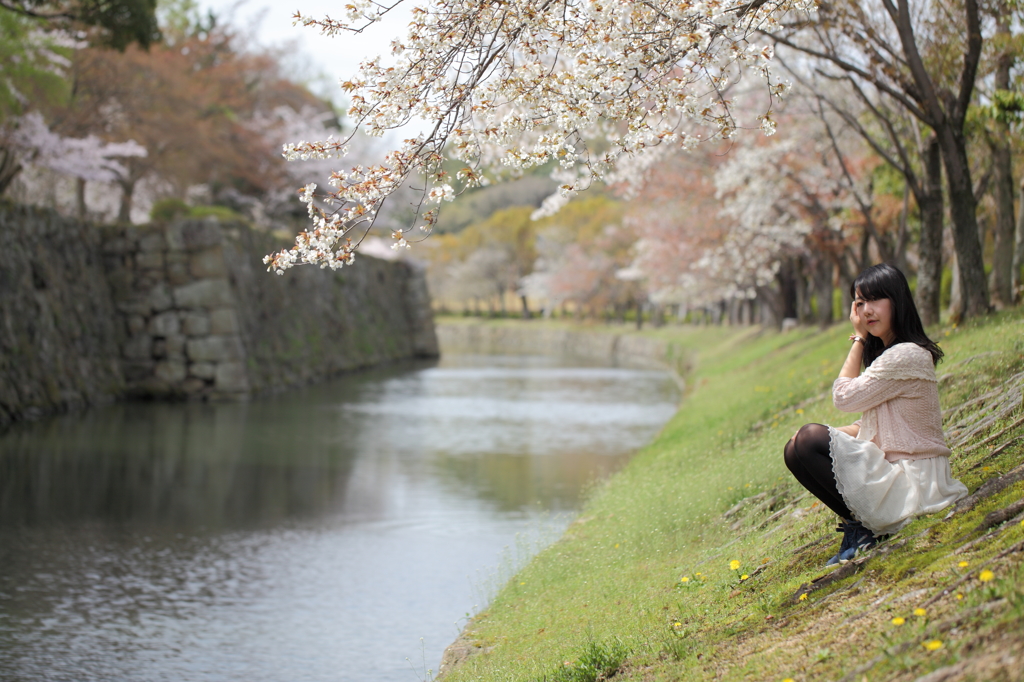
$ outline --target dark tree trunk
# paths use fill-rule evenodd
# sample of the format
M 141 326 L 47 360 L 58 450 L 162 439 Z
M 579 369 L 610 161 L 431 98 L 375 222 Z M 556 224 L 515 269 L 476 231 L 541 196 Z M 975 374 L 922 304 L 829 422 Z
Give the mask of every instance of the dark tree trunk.
M 1024 180 L 1022 180 L 1020 186 L 1020 210 L 1018 214 L 1015 233 L 1015 245 L 1012 269 L 1012 276 L 1013 290 L 1015 295 L 1013 300 L 1018 301 L 1021 297 L 1021 269 L 1024 264 Z
M 817 323 L 822 329 L 830 326 L 833 321 L 833 264 L 825 259 L 820 259 L 816 265 L 814 272 L 814 284 L 817 301 Z
M 942 266 L 943 202 L 941 180 L 941 156 L 936 137 L 932 134 L 926 142 L 923 155 L 924 163 L 924 182 L 920 192 L 916 198 L 920 210 L 921 230 L 919 245 L 919 259 L 916 294 L 918 310 L 924 325 L 932 325 L 939 322 Z
M 22 168 L 17 155 L 13 150 L 6 148 L 0 147 L 0 195 L 2 195 L 13 181 Z
M 521 310 L 522 318 L 527 320 L 532 318 L 532 314 L 530 310 L 528 304 L 526 295 L 520 295 L 521 306 Z
M 120 222 L 130 222 L 134 189 L 136 184 L 136 180 L 123 180 L 119 182 L 122 190 L 122 194 L 119 211 L 117 219 Z
M 85 220 L 87 213 L 87 209 L 85 196 L 86 180 L 82 178 L 76 178 L 76 209 L 77 217 L 81 220 Z
M 1012 175 L 1012 159 L 1009 129 L 1005 122 L 998 119 L 994 122 L 994 134 L 990 139 L 992 155 L 996 209 L 996 217 L 994 229 L 994 250 L 991 282 L 993 301 L 1000 308 L 1012 306 L 1013 302 L 1012 268 L 1014 251 L 1015 226 L 1014 213 L 1014 183 Z M 994 85 L 997 92 L 1010 90 L 1010 71 L 1014 60 L 1006 47 L 997 59 Z M 1002 2 L 997 24 L 996 35 L 1007 41 L 1010 35 L 1008 7 Z
M 972 184 L 966 151 L 966 143 L 963 133 L 946 125 L 939 135 L 946 175 L 950 204 L 951 225 L 959 272 L 964 316 L 973 317 L 985 314 L 989 311 L 989 295 L 979 235 L 979 226 L 976 214 L 976 200 Z

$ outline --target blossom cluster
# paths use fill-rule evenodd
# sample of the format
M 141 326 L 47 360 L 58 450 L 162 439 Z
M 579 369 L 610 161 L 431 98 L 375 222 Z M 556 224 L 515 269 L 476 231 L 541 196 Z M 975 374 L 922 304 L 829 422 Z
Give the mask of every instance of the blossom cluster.
M 725 89 L 749 71 L 764 80 L 769 106 L 754 119 L 767 134 L 774 130 L 771 105 L 788 87 L 773 76 L 771 48 L 751 42 L 758 30 L 769 30 L 785 11 L 813 11 L 814 0 L 774 0 L 749 4 L 710 0 L 638 2 L 619 0 L 432 0 L 414 8 L 407 35 L 390 43 L 394 62 L 384 63 L 380 57 L 364 60 L 358 73 L 340 84 L 351 104 L 348 114 L 370 136 L 380 136 L 413 120 L 427 121 L 427 132 L 401 145 L 379 166 L 334 173 L 331 191 L 317 197 L 313 229 L 322 239 L 299 238 L 290 253 L 267 256 L 269 268 L 279 270 L 299 262 L 331 266 L 350 257 L 348 235 L 353 229 L 357 247 L 383 201 L 412 176 L 422 180 L 425 204 L 449 200 L 468 187 L 484 182 L 485 170 L 506 167 L 518 172 L 553 162 L 573 175 L 560 189 L 567 196 L 598 180 L 641 181 L 644 167 L 666 150 L 685 149 L 708 137 L 728 137 L 747 122 L 737 120 Z M 364 31 L 394 8 L 369 0 L 348 0 L 344 19 L 315 19 L 297 13 L 294 21 L 332 35 Z M 343 157 L 347 139 L 290 144 L 284 149 L 288 159 Z M 466 164 L 457 189 L 440 165 L 444 158 L 455 158 Z M 706 134 L 694 132 L 693 125 L 709 130 Z M 626 177 L 614 174 L 627 165 Z

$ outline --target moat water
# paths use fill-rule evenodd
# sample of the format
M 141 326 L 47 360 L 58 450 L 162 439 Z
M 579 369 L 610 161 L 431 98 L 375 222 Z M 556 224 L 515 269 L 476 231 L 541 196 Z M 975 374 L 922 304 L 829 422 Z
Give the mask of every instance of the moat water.
M 481 608 L 513 571 L 565 530 L 587 485 L 611 473 L 654 436 L 676 409 L 678 390 L 671 377 L 660 371 L 595 366 L 545 357 L 450 356 L 440 362 L 373 371 L 241 404 L 121 404 L 20 426 L 0 436 L 0 680 L 13 681 L 85 681 L 410 682 L 427 679 L 469 615 Z

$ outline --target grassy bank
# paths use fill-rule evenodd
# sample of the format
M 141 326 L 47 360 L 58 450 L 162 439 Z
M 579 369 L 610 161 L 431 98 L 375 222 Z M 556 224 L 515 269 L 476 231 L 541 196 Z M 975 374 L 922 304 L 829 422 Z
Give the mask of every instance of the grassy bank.
M 1024 496 L 1024 481 L 1012 482 L 1024 459 L 1021 390 L 1024 367 L 1024 308 L 966 325 L 931 330 L 947 354 L 937 371 L 955 475 L 972 490 L 1009 473 L 1008 487 L 986 484 L 973 508 L 920 518 L 875 552 L 831 572 L 823 567 L 838 545 L 834 515 L 805 494 L 785 470 L 781 454 L 785 441 L 805 422 L 848 424 L 856 418 L 833 409 L 829 390 L 848 349 L 847 327 L 774 333 L 723 328 L 667 329 L 649 331 L 696 355 L 684 406 L 654 441 L 615 477 L 594 489 L 583 511 L 562 539 L 536 557 L 467 628 L 461 649 L 472 654 L 447 674 L 446 682 L 469 680 L 734 680 L 915 679 L 941 668 L 950 675 L 941 679 L 1024 679 L 1024 533 L 1019 510 L 1009 509 L 1010 522 L 983 527 L 988 513 L 1005 509 Z

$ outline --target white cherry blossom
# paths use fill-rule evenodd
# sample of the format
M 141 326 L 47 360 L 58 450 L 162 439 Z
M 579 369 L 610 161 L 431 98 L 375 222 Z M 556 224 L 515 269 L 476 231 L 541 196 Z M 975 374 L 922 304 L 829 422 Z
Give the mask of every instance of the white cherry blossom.
M 270 270 L 281 270 L 301 262 L 331 266 L 346 262 L 367 232 L 382 203 L 410 178 L 416 178 L 428 203 L 449 200 L 467 187 L 485 182 L 487 169 L 528 170 L 554 161 L 575 178 L 561 188 L 566 195 L 585 189 L 595 180 L 641 182 L 645 166 L 667 151 L 689 148 L 707 138 L 730 137 L 742 126 L 774 132 L 773 105 L 789 86 L 773 75 L 771 47 L 754 41 L 759 31 L 770 31 L 784 12 L 813 12 L 814 0 L 653 0 L 432 0 L 414 7 L 407 34 L 390 43 L 393 60 L 387 64 L 379 57 L 366 58 L 357 74 L 340 82 L 351 104 L 348 114 L 368 135 L 379 136 L 413 121 L 427 122 L 426 132 L 403 142 L 378 165 L 335 171 L 322 208 L 310 201 L 314 226 L 298 237 L 294 248 L 265 258 Z M 396 6 L 365 0 L 348 0 L 343 19 L 318 19 L 296 13 L 295 22 L 331 35 L 360 33 Z M 726 88 L 749 75 L 761 79 L 765 96 L 759 109 L 738 118 Z M 342 157 L 349 139 L 290 142 L 283 152 L 290 159 L 321 159 Z M 465 164 L 454 185 L 441 164 L 450 157 Z M 614 173 L 625 165 L 629 170 L 625 177 Z

